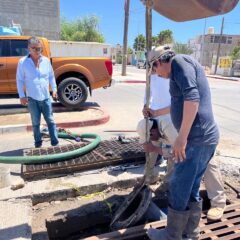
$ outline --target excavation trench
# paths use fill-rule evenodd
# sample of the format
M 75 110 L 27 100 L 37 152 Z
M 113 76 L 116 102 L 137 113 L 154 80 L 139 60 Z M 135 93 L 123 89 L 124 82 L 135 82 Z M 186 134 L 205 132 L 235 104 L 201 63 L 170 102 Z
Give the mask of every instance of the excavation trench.
M 132 187 L 131 189 L 112 189 L 108 191 L 94 193 L 82 197 L 70 198 L 64 201 L 52 201 L 49 203 L 44 203 L 38 204 L 33 207 L 33 235 L 32 239 L 36 239 L 40 240 L 47 239 L 79 239 L 109 232 L 126 227 L 153 221 L 164 219 L 166 216 L 163 211 L 165 211 L 167 202 L 166 199 L 160 200 L 156 198 L 152 198 L 152 193 L 149 188 L 144 188 L 141 192 L 136 195 L 130 204 L 126 204 L 126 203 L 133 193 Z M 40 231 L 39 225 L 43 225 L 44 223 L 46 227 L 46 232 Z M 124 211 L 119 211 L 120 208 Z M 125 205 L 124 209 L 121 207 Z M 160 207 L 162 210 L 160 213 Z
M 166 192 L 158 192 L 158 196 L 153 196 L 149 188 L 144 187 L 137 195 L 135 190 L 131 188 L 125 189 L 109 189 L 103 192 L 96 192 L 88 195 L 69 198 L 63 201 L 52 201 L 38 204 L 33 207 L 33 234 L 32 239 L 44 240 L 49 239 L 64 239 L 68 240 L 85 238 L 98 235 L 105 234 L 121 229 L 128 228 L 155 221 L 166 219 L 168 201 Z M 209 205 L 209 200 L 205 197 L 206 195 L 203 190 L 202 195 L 204 198 L 204 209 L 208 209 Z M 146 238 L 135 238 L 128 238 L 131 239 L 148 239 Z M 133 202 L 128 200 L 134 197 Z M 43 224 L 45 229 L 40 229 Z

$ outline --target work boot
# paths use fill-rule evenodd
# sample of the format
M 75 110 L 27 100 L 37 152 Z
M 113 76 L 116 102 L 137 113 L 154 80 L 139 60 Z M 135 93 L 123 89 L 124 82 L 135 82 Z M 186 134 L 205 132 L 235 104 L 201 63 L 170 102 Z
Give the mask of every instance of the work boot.
M 207 219 L 213 221 L 220 220 L 222 218 L 225 208 L 215 207 L 211 208 L 210 208 L 207 214 Z
M 183 236 L 182 240 L 195 240 L 199 239 L 200 231 L 198 226 L 201 218 L 202 208 L 202 200 L 199 202 L 190 202 L 189 205 L 189 218 L 185 230 L 184 228 Z
M 151 228 L 147 230 L 147 234 L 150 239 L 153 240 L 182 240 L 182 235 L 188 221 L 189 215 L 189 211 L 178 211 L 174 210 L 169 207 L 168 210 L 167 221 L 167 225 L 165 229 L 159 230 Z

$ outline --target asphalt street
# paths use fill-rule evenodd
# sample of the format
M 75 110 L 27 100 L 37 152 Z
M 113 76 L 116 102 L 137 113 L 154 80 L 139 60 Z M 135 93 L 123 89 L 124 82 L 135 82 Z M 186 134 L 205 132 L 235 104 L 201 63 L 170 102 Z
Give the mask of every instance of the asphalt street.
M 87 101 L 90 104 L 94 104 L 99 106 L 106 110 L 110 115 L 110 121 L 105 124 L 96 126 L 76 128 L 70 130 L 78 133 L 91 132 L 99 133 L 102 138 L 110 138 L 122 134 L 127 136 L 137 134 L 134 133 L 137 123 L 142 116 L 141 110 L 142 110 L 145 87 L 145 83 L 128 83 L 119 83 L 118 80 L 120 78 L 121 68 L 120 66 L 115 66 L 113 78 L 115 79 L 115 83 L 110 88 L 104 89 L 100 89 L 93 91 L 92 97 L 89 97 Z M 240 130 L 239 126 L 240 112 L 240 81 L 230 81 L 214 79 L 209 79 L 212 96 L 213 107 L 216 120 L 219 126 L 222 138 L 227 140 L 229 139 L 239 146 L 240 144 Z M 13 134 L 3 135 L 1 140 L 0 151 L 2 153 L 10 152 L 21 149 L 28 148 L 33 146 L 33 138 L 31 133 L 11 133 Z M 127 67 L 127 76 L 121 76 L 121 79 L 130 79 L 141 80 L 145 79 L 145 70 L 134 67 Z M 0 105 L 4 105 L 9 103 L 14 104 L 18 104 L 19 99 L 0 99 Z

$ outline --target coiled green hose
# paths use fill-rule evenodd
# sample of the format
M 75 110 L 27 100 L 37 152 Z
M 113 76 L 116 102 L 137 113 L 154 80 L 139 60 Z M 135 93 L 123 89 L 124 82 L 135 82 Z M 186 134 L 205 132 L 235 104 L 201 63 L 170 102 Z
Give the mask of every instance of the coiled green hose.
M 61 132 L 58 133 L 59 138 L 64 138 L 73 139 L 73 136 L 83 138 L 95 139 L 87 145 L 78 149 L 73 150 L 68 152 L 52 154 L 51 155 L 31 156 L 0 156 L 0 163 L 13 164 L 19 164 L 17 163 L 24 164 L 29 164 L 46 163 L 50 163 L 62 161 L 78 157 L 79 156 L 89 152 L 98 146 L 101 141 L 101 137 L 96 134 L 91 133 L 87 133 L 79 135 L 72 133 L 70 137 L 67 133 Z

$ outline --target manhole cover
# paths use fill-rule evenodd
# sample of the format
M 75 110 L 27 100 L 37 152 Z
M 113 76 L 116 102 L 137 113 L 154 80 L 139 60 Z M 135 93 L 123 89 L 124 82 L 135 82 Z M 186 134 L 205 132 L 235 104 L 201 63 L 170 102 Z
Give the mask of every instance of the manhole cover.
M 83 171 L 101 168 L 109 166 L 129 163 L 133 164 L 139 163 L 143 163 L 145 160 L 145 154 L 142 147 L 138 142 L 138 138 L 129 138 L 129 143 L 122 143 L 115 139 L 102 141 L 97 148 L 90 152 L 77 158 L 69 160 L 54 163 L 38 164 L 22 164 L 22 177 L 26 180 L 34 180 L 38 179 L 47 178 L 71 174 L 75 172 Z M 82 143 L 71 144 L 55 147 L 32 149 L 25 151 L 24 154 L 26 156 L 46 155 L 56 153 L 60 153 L 70 151 L 86 145 L 88 143 L 80 142 Z

